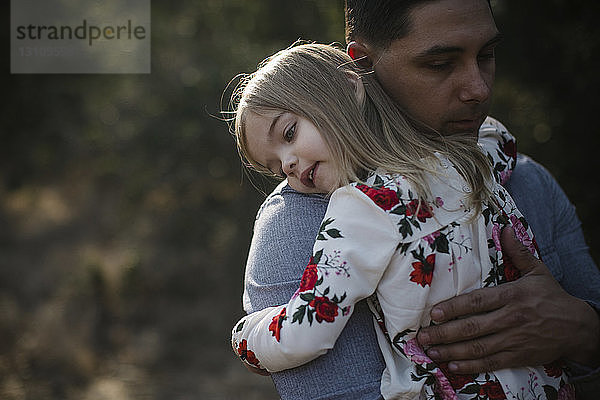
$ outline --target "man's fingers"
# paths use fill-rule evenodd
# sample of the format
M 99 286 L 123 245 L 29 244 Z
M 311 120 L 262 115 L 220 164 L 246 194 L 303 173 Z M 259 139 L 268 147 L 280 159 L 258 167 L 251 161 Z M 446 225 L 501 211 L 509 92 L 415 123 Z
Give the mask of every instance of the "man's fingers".
M 501 239 L 502 250 L 504 257 L 508 258 L 521 273 L 522 276 L 536 269 L 534 268 L 542 263 L 533 255 L 530 250 L 526 247 L 517 239 L 513 227 L 507 226 L 502 230 L 500 239 Z
M 514 332 L 503 328 L 502 333 L 498 334 L 494 333 L 487 335 L 463 341 L 447 344 L 443 344 L 432 346 L 425 351 L 431 359 L 435 361 L 449 361 L 472 360 L 486 359 L 497 353 L 511 352 L 516 348 L 527 348 L 528 344 L 526 338 L 518 336 L 519 332 Z M 505 364 L 501 367 L 506 368 Z
M 522 365 L 517 361 L 518 357 L 516 353 L 507 351 L 494 354 L 488 357 L 472 360 L 465 360 L 453 361 L 448 364 L 448 367 L 451 372 L 457 374 L 474 374 L 484 372 L 489 372 L 504 368 Z
M 417 335 L 417 340 L 421 346 L 425 346 L 436 345 L 460 342 L 481 336 L 489 333 L 486 327 L 487 323 L 483 319 L 489 319 L 488 314 L 478 317 L 471 317 L 454 321 L 450 321 L 438 326 L 434 325 L 420 329 Z
M 488 357 L 498 351 L 492 350 L 495 349 L 502 348 L 502 342 L 499 342 L 491 336 L 485 338 L 452 344 L 435 346 L 426 351 L 427 355 L 433 360 L 438 362 L 467 360 L 477 360 Z
M 426 327 L 420 329 L 417 336 L 418 341 L 422 346 L 426 346 L 446 344 L 463 342 L 474 338 L 478 338 L 510 327 L 515 323 L 515 319 L 521 316 L 517 313 L 510 314 L 502 308 L 489 312 L 471 316 L 446 322 L 440 325 L 434 325 Z
M 527 355 L 527 351 L 515 351 L 515 348 L 520 349 L 527 348 L 526 343 L 513 335 L 505 336 L 508 334 L 493 334 L 474 339 L 461 342 L 444 345 L 439 345 L 429 348 L 426 352 L 431 359 L 437 362 L 449 362 L 448 367 L 451 372 L 459 374 L 469 374 L 494 371 L 496 370 L 521 366 L 528 362 Z M 548 362 L 552 360 L 552 355 L 549 355 L 550 358 L 542 360 Z M 536 357 L 542 357 L 539 353 Z
M 445 322 L 462 316 L 484 312 L 494 310 L 500 307 L 505 303 L 503 294 L 506 290 L 503 286 L 488 288 L 478 289 L 468 293 L 457 296 L 437 304 L 432 308 L 431 315 L 432 320 L 437 323 Z

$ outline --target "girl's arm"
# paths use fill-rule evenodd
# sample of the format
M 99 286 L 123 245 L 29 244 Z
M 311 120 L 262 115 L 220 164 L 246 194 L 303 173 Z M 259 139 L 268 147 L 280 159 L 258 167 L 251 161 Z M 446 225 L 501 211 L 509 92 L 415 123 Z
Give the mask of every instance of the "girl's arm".
M 337 190 L 332 196 L 328 210 L 318 233 L 311 259 L 304 272 L 300 287 L 287 304 L 266 309 L 246 316 L 236 324 L 232 332 L 232 347 L 242 360 L 252 365 L 272 372 L 295 367 L 314 359 L 332 347 L 353 311 L 356 302 L 374 293 L 379 281 L 396 249 L 399 239 L 398 229 L 383 209 L 379 207 L 369 197 L 354 187 L 348 186 Z

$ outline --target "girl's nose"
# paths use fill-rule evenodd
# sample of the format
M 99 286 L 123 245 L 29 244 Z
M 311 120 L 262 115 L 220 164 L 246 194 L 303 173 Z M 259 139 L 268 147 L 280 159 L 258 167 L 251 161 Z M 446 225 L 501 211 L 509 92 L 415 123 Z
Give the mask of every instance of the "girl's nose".
M 286 176 L 289 176 L 293 174 L 295 170 L 298 163 L 298 161 L 296 157 L 292 155 L 287 155 L 282 164 L 283 171 Z

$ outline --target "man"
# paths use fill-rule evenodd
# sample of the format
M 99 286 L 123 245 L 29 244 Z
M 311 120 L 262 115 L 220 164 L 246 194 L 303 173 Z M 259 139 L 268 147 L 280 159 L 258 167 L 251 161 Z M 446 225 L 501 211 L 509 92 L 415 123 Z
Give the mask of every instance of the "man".
M 440 325 L 421 329 L 418 338 L 433 360 L 447 361 L 452 372 L 467 373 L 528 365 L 539 365 L 562 357 L 567 360 L 581 393 L 592 393 L 600 378 L 600 321 L 593 307 L 600 309 L 600 273 L 589 256 L 574 209 L 554 179 L 541 166 L 522 155 L 507 187 L 533 227 L 545 265 L 532 258 L 506 229 L 502 238 L 507 254 L 524 275 L 515 282 L 457 297 L 434 307 L 432 317 Z M 352 57 L 373 71 L 394 100 L 412 116 L 446 135 L 469 130 L 476 132 L 487 115 L 495 72 L 494 49 L 500 38 L 488 2 L 484 0 L 348 0 L 346 10 L 348 51 Z M 248 312 L 287 302 L 296 289 L 327 205 L 326 198 L 296 193 L 283 183 L 269 197 L 259 211 L 247 266 L 244 308 Z M 359 304 L 344 331 L 330 352 L 307 365 L 272 375 L 282 399 L 378 399 L 383 362 L 376 340 L 377 332 L 365 304 Z

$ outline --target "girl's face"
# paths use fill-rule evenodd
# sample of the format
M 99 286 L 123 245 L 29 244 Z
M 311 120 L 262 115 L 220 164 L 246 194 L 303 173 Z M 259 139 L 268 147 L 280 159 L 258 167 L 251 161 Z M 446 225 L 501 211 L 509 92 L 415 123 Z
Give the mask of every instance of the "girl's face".
M 288 112 L 274 112 L 261 115 L 251 112 L 246 117 L 246 142 L 249 155 L 258 163 L 272 172 L 283 177 L 287 177 L 289 185 L 294 189 L 303 193 L 327 193 L 336 189 L 339 176 L 328 147 L 317 129 L 311 122 L 304 118 Z

